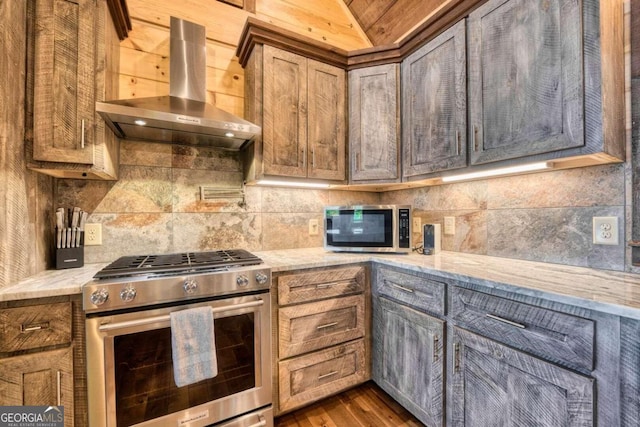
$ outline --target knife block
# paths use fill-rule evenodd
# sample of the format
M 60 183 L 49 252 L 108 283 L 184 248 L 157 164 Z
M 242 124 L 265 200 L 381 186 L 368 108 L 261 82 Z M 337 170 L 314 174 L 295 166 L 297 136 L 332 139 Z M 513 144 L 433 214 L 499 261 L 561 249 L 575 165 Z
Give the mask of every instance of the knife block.
M 55 248 L 55 268 L 59 270 L 60 269 L 72 268 L 81 267 L 84 265 L 84 246 L 81 246 L 73 248 Z

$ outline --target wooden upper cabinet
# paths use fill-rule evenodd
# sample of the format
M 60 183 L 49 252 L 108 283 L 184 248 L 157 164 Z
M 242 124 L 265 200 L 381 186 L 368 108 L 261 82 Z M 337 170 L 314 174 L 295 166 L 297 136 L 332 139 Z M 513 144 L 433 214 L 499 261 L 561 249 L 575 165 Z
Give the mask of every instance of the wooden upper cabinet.
M 345 180 L 346 110 L 345 106 L 346 80 L 346 72 L 342 69 L 287 51 L 265 44 L 263 52 L 263 143 L 264 174 L 270 176 L 340 180 Z
M 585 142 L 584 119 L 584 81 L 582 33 L 583 23 L 581 2 L 566 0 L 543 2 L 523 0 L 491 0 L 469 15 L 469 47 L 471 164 L 478 164 L 583 146 Z
M 307 119 L 307 60 L 302 56 L 268 46 L 264 46 L 264 83 L 263 138 L 264 173 L 270 175 L 301 177 L 306 177 Z
M 351 158 L 350 179 L 351 183 L 368 182 L 398 182 L 400 178 L 399 171 L 399 153 L 400 149 L 399 124 L 400 101 L 399 90 L 399 64 L 387 64 L 353 70 L 349 72 L 349 150 Z
M 342 69 L 310 59 L 307 61 L 308 67 L 308 139 L 307 162 L 309 166 L 307 176 L 313 178 L 331 180 L 345 180 L 346 138 L 346 72 Z
M 403 101 L 402 122 L 403 136 L 403 178 L 410 178 L 430 173 L 464 167 L 467 163 L 466 148 L 467 114 L 465 21 L 463 20 L 406 58 L 402 63 L 402 79 Z
M 37 0 L 29 4 L 29 36 L 28 63 L 32 92 L 28 93 L 27 112 L 32 114 L 32 138 L 27 137 L 29 168 L 58 177 L 115 179 L 117 174 L 118 152 L 117 139 L 95 112 L 95 101 L 117 98 L 118 40 L 105 0 Z

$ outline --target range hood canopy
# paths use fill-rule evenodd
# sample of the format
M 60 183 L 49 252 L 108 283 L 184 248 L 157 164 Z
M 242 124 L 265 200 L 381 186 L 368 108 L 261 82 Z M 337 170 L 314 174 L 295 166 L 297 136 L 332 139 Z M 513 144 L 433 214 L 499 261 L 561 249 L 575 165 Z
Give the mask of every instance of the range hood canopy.
M 166 96 L 129 99 L 96 103 L 96 110 L 117 136 L 124 139 L 145 140 L 180 144 L 213 146 L 231 150 L 240 150 L 253 140 L 262 130 L 259 126 L 237 117 L 206 102 L 206 38 L 204 26 L 171 17 L 170 42 L 170 94 Z

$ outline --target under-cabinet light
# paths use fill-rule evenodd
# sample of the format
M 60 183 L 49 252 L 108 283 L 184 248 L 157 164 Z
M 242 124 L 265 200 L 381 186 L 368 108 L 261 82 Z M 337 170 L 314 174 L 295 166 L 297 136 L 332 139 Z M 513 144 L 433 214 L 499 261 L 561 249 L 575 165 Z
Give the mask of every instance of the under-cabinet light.
M 235 136 L 236 135 L 232 132 L 227 132 L 226 131 L 225 136 L 231 138 Z
M 534 163 L 516 166 L 493 169 L 456 175 L 446 176 L 441 178 L 443 182 L 453 182 L 498 176 L 515 174 L 527 172 L 538 171 L 552 168 L 552 164 L 549 162 L 537 162 L 539 163 Z
M 304 182 L 294 181 L 289 181 L 267 180 L 261 180 L 257 181 L 257 185 L 274 186 L 297 187 L 312 188 L 325 188 L 323 189 L 329 188 L 329 184 L 323 183 Z
M 145 126 L 147 124 L 146 121 L 145 121 L 141 119 L 137 119 L 133 122 L 137 125 L 141 126 Z

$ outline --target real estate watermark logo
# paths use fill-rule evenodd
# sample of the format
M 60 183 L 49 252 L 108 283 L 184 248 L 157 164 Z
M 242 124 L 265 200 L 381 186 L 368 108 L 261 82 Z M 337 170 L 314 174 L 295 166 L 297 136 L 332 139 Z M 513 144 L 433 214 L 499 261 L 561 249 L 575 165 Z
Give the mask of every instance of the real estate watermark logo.
M 0 406 L 0 427 L 64 427 L 64 406 Z

